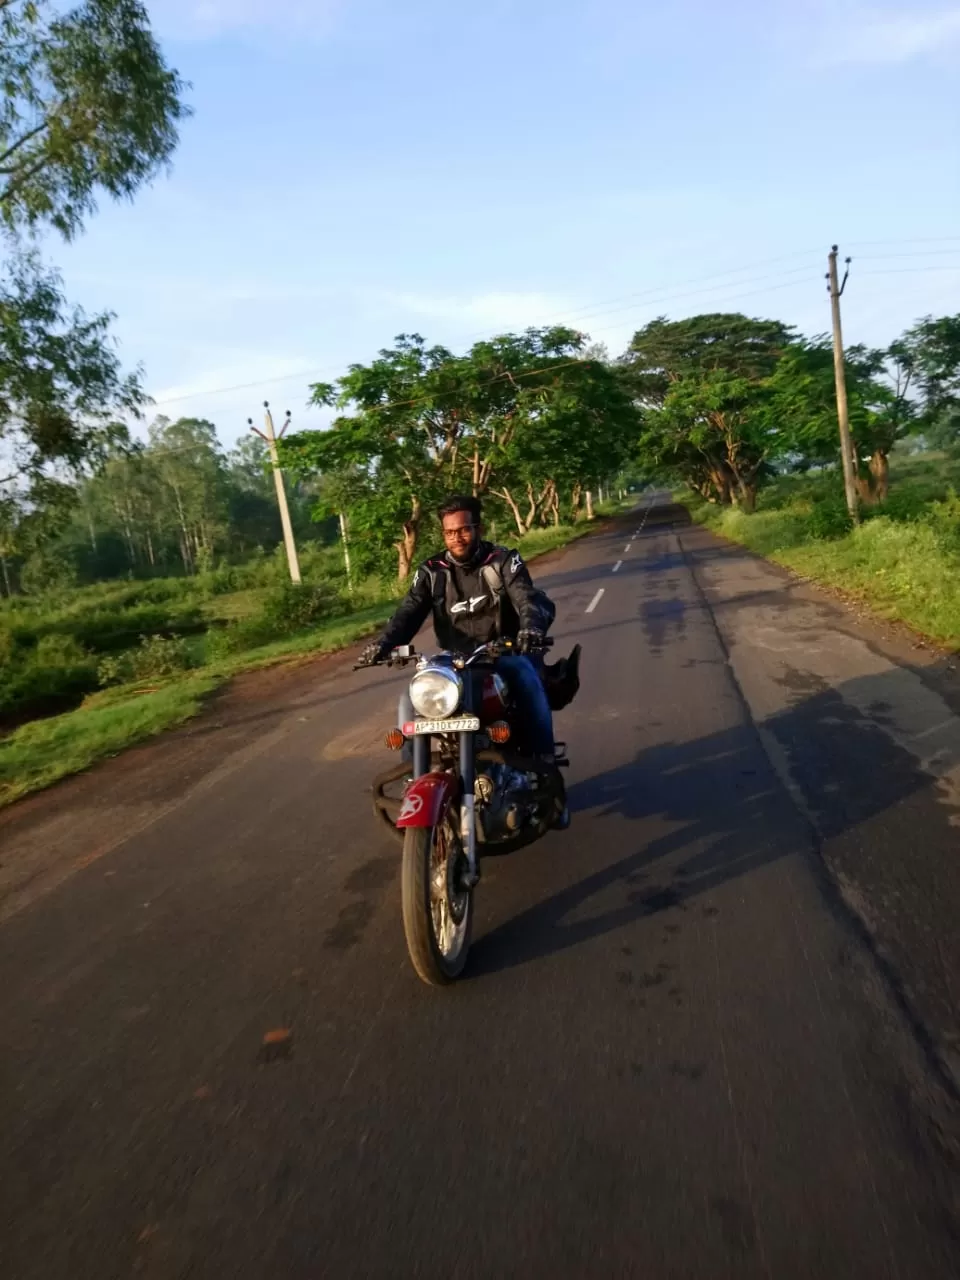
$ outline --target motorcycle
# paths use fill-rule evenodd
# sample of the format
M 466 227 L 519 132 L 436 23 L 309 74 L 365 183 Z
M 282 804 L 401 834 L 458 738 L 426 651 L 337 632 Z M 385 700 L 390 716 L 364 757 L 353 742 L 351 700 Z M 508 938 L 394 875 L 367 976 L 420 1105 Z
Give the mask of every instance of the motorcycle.
M 417 655 L 412 645 L 395 647 L 383 661 L 389 666 L 417 665 L 408 690 L 415 718 L 386 732 L 385 746 L 406 752 L 408 758 L 373 781 L 374 809 L 379 818 L 403 844 L 401 882 L 402 914 L 409 955 L 419 978 L 431 985 L 446 985 L 462 975 L 472 937 L 473 895 L 480 878 L 480 854 L 511 852 L 537 840 L 551 828 L 566 803 L 559 768 L 569 765 L 562 742 L 555 744 L 555 761 L 538 760 L 526 748 L 524 728 L 517 716 L 506 681 L 494 668 L 499 657 L 518 652 L 512 639 L 500 639 L 480 646 L 467 656 L 443 651 L 432 656 Z M 579 644 L 569 656 L 546 671 L 548 697 L 554 710 L 568 703 L 578 689 Z M 544 649 L 554 643 L 545 637 Z

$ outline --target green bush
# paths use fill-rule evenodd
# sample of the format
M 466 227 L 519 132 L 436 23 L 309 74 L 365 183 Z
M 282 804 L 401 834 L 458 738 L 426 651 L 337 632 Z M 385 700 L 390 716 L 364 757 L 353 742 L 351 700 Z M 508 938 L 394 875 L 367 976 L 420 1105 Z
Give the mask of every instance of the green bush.
M 806 530 L 809 537 L 817 541 L 833 541 L 847 536 L 853 528 L 844 497 L 838 495 L 815 501 L 806 519 Z
M 265 597 L 262 606 L 261 616 L 265 626 L 277 636 L 284 636 L 308 629 L 343 610 L 343 601 L 338 590 L 329 582 L 311 586 L 304 583 L 298 586 L 288 582 L 271 589 Z
M 864 517 L 884 516 L 896 522 L 906 523 L 924 519 L 930 514 L 931 505 L 930 500 L 924 493 L 916 489 L 905 487 L 894 488 L 884 502 L 876 507 L 866 507 L 862 508 Z
M 0 685 L 0 715 L 6 717 L 27 715 L 64 707 L 77 701 L 97 687 L 97 674 L 94 659 L 73 637 L 61 635 L 42 637 L 35 647 L 28 649 L 11 647 L 11 660 L 5 664 L 4 677 Z
M 155 635 L 142 637 L 137 648 L 116 656 L 108 656 L 100 660 L 97 671 L 99 683 L 103 686 L 114 684 L 164 679 L 190 669 L 194 664 L 189 648 L 183 639 Z
M 172 632 L 186 634 L 203 630 L 205 626 L 202 609 L 198 601 L 188 599 L 181 602 L 150 603 L 146 602 L 125 607 L 112 604 L 98 605 L 89 610 L 61 609 L 44 613 L 14 615 L 11 628 L 18 642 L 27 645 L 39 642 L 42 637 L 53 635 L 71 636 L 84 647 L 100 652 L 111 652 L 133 646 L 144 635 L 158 635 Z
M 223 627 L 213 628 L 206 634 L 206 662 L 213 662 L 269 643 L 278 637 L 267 626 L 261 617 L 254 617 L 233 622 Z
M 0 625 L 0 671 L 7 670 L 14 661 L 18 646 L 13 632 L 9 626 Z

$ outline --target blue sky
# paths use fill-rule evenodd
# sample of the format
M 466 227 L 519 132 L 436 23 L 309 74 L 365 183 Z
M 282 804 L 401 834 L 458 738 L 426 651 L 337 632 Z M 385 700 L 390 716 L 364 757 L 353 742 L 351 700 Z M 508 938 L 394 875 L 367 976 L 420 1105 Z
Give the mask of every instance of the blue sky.
M 822 271 L 831 240 L 856 259 L 843 311 L 846 340 L 884 343 L 923 313 L 960 312 L 960 3 L 866 6 L 839 0 L 676 0 L 669 6 L 634 0 L 155 0 L 147 5 L 169 58 L 190 82 L 195 117 L 186 124 L 172 170 L 129 205 L 104 206 L 74 245 L 50 244 L 71 297 L 89 309 L 112 308 L 125 363 L 143 363 L 155 413 L 208 416 L 230 444 L 267 399 L 301 426 L 322 425 L 326 417 L 305 407 L 310 379 L 331 378 L 408 330 L 458 348 L 488 333 L 554 321 L 573 323 L 616 353 L 647 319 L 721 309 L 776 316 L 818 333 L 830 323 Z

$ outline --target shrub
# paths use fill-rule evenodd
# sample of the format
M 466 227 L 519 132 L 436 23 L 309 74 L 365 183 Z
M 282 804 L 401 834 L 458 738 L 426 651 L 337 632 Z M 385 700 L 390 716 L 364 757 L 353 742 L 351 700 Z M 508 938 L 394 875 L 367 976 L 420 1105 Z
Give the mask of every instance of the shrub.
M 810 538 L 819 541 L 834 541 L 846 536 L 852 531 L 852 524 L 843 496 L 830 496 L 814 502 L 806 519 L 806 530 Z
M 918 489 L 905 488 L 894 489 L 880 506 L 874 508 L 864 507 L 863 512 L 864 516 L 883 515 L 896 522 L 911 522 L 923 519 L 930 513 L 930 499 Z
M 136 681 L 161 680 L 189 669 L 194 664 L 189 649 L 182 639 L 155 635 L 141 637 L 138 648 L 116 656 L 102 658 L 98 666 L 98 678 L 101 686 Z
M 298 586 L 288 582 L 269 590 L 263 601 L 261 616 L 268 629 L 278 636 L 284 636 L 308 629 L 343 609 L 343 604 L 339 591 L 329 582 L 311 586 L 304 583 Z
M 233 622 L 225 626 L 208 630 L 206 638 L 206 661 L 212 662 L 268 643 L 277 637 L 266 625 L 261 617 L 254 617 Z
M 20 716 L 30 713 L 62 708 L 77 701 L 97 687 L 97 675 L 93 657 L 72 637 L 60 635 L 44 636 L 33 649 L 12 648 L 11 661 L 5 665 L 4 678 L 0 686 L 0 714 Z

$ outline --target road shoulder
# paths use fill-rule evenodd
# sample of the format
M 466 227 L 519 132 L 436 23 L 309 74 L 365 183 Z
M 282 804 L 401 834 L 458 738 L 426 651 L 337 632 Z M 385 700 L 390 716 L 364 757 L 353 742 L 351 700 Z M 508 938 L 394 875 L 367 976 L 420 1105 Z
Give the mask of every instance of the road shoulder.
M 960 967 L 960 861 L 957 857 L 960 816 L 960 684 L 955 661 L 911 637 L 906 629 L 857 616 L 821 590 L 697 525 L 678 530 L 678 538 L 714 619 L 733 674 L 775 768 L 813 828 L 822 860 L 846 907 L 869 940 L 904 1011 L 954 1096 L 960 1099 L 960 1009 L 957 1002 Z

